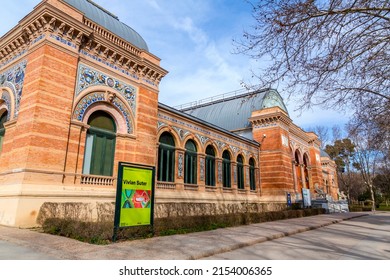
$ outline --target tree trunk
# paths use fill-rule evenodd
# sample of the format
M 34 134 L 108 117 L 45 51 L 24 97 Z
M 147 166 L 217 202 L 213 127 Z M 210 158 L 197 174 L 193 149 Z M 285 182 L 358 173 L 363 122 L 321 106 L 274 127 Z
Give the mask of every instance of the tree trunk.
M 372 184 L 368 184 L 371 195 L 372 203 L 372 211 L 375 211 L 376 207 L 375 202 L 376 204 L 375 199 L 375 197 Z

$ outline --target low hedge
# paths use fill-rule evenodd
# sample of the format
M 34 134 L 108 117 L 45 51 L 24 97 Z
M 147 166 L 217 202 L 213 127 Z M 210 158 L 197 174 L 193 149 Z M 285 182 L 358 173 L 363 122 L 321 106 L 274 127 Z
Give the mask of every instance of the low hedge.
M 154 226 L 132 227 L 119 230 L 117 234 L 117 240 L 128 240 L 146 238 L 154 236 L 162 236 L 176 234 L 183 234 L 193 232 L 211 230 L 219 228 L 230 227 L 265 222 L 316 215 L 325 214 L 325 209 L 317 208 L 319 209 L 311 209 L 289 210 L 274 212 L 252 213 L 228 214 L 223 215 L 187 216 L 182 216 L 162 218 L 155 219 Z M 96 244 L 107 244 L 111 242 L 113 234 L 113 222 L 85 222 L 76 220 L 55 218 L 48 218 L 43 222 L 42 227 L 43 231 L 47 233 L 63 236 L 85 242 Z

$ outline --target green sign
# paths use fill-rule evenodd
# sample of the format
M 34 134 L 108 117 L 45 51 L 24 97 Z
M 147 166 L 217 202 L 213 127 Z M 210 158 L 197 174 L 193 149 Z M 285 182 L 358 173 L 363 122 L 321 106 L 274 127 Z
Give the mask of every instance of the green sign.
M 119 228 L 135 226 L 149 225 L 153 224 L 154 176 L 154 167 L 143 166 L 127 163 L 119 162 L 116 203 L 115 220 L 114 227 Z

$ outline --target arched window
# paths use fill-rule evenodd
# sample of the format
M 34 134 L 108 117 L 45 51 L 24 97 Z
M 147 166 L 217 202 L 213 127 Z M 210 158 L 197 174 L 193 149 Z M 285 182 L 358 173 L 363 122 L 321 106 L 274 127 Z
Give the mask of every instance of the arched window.
M 205 182 L 207 186 L 215 186 L 215 152 L 214 148 L 210 145 L 206 147 L 206 160 L 205 158 L 206 164 L 205 163 L 206 171 L 206 182 Z
M 159 140 L 158 163 L 157 180 L 164 182 L 174 182 L 175 166 L 175 142 L 173 137 L 169 132 L 165 132 L 161 134 Z
M 230 156 L 229 152 L 225 150 L 223 153 L 222 158 L 223 158 L 222 163 L 223 187 L 228 188 L 232 187 L 231 186 L 231 165 Z
M 255 175 L 255 162 L 253 158 L 250 158 L 249 163 L 249 174 L 250 186 L 250 190 L 256 190 Z
M 190 140 L 189 139 L 186 143 L 185 148 L 186 149 L 185 154 L 185 168 L 184 179 L 184 183 L 189 184 L 196 184 L 197 182 L 197 150 L 194 141 Z
M 242 155 L 238 155 L 237 160 L 237 188 L 240 189 L 244 189 L 244 172 L 243 159 Z
M 88 120 L 88 124 L 90 127 L 87 132 L 84 158 L 83 173 L 86 174 L 109 176 L 113 176 L 113 168 L 115 151 L 116 131 L 116 126 L 112 117 L 107 113 L 103 111 L 97 111 L 92 113 Z
M 6 122 L 7 118 L 7 111 L 4 111 L 3 114 L 0 114 L 0 154 L 2 150 L 3 141 L 5 133 L 4 123 Z

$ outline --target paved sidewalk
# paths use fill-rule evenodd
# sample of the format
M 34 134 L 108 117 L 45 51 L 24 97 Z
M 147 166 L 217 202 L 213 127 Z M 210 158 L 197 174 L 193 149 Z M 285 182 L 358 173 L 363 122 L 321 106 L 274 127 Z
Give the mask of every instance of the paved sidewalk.
M 329 214 L 270 222 L 249 225 L 181 235 L 177 235 L 122 242 L 108 245 L 96 245 L 88 244 L 71 239 L 42 233 L 28 229 L 22 229 L 0 226 L 0 259 L 16 260 L 33 259 L 55 259 L 76 260 L 80 259 L 89 260 L 128 260 L 132 259 L 139 260 L 185 260 L 198 259 L 229 251 L 247 246 L 322 227 L 354 218 L 369 215 L 369 213 L 355 213 L 345 213 Z

